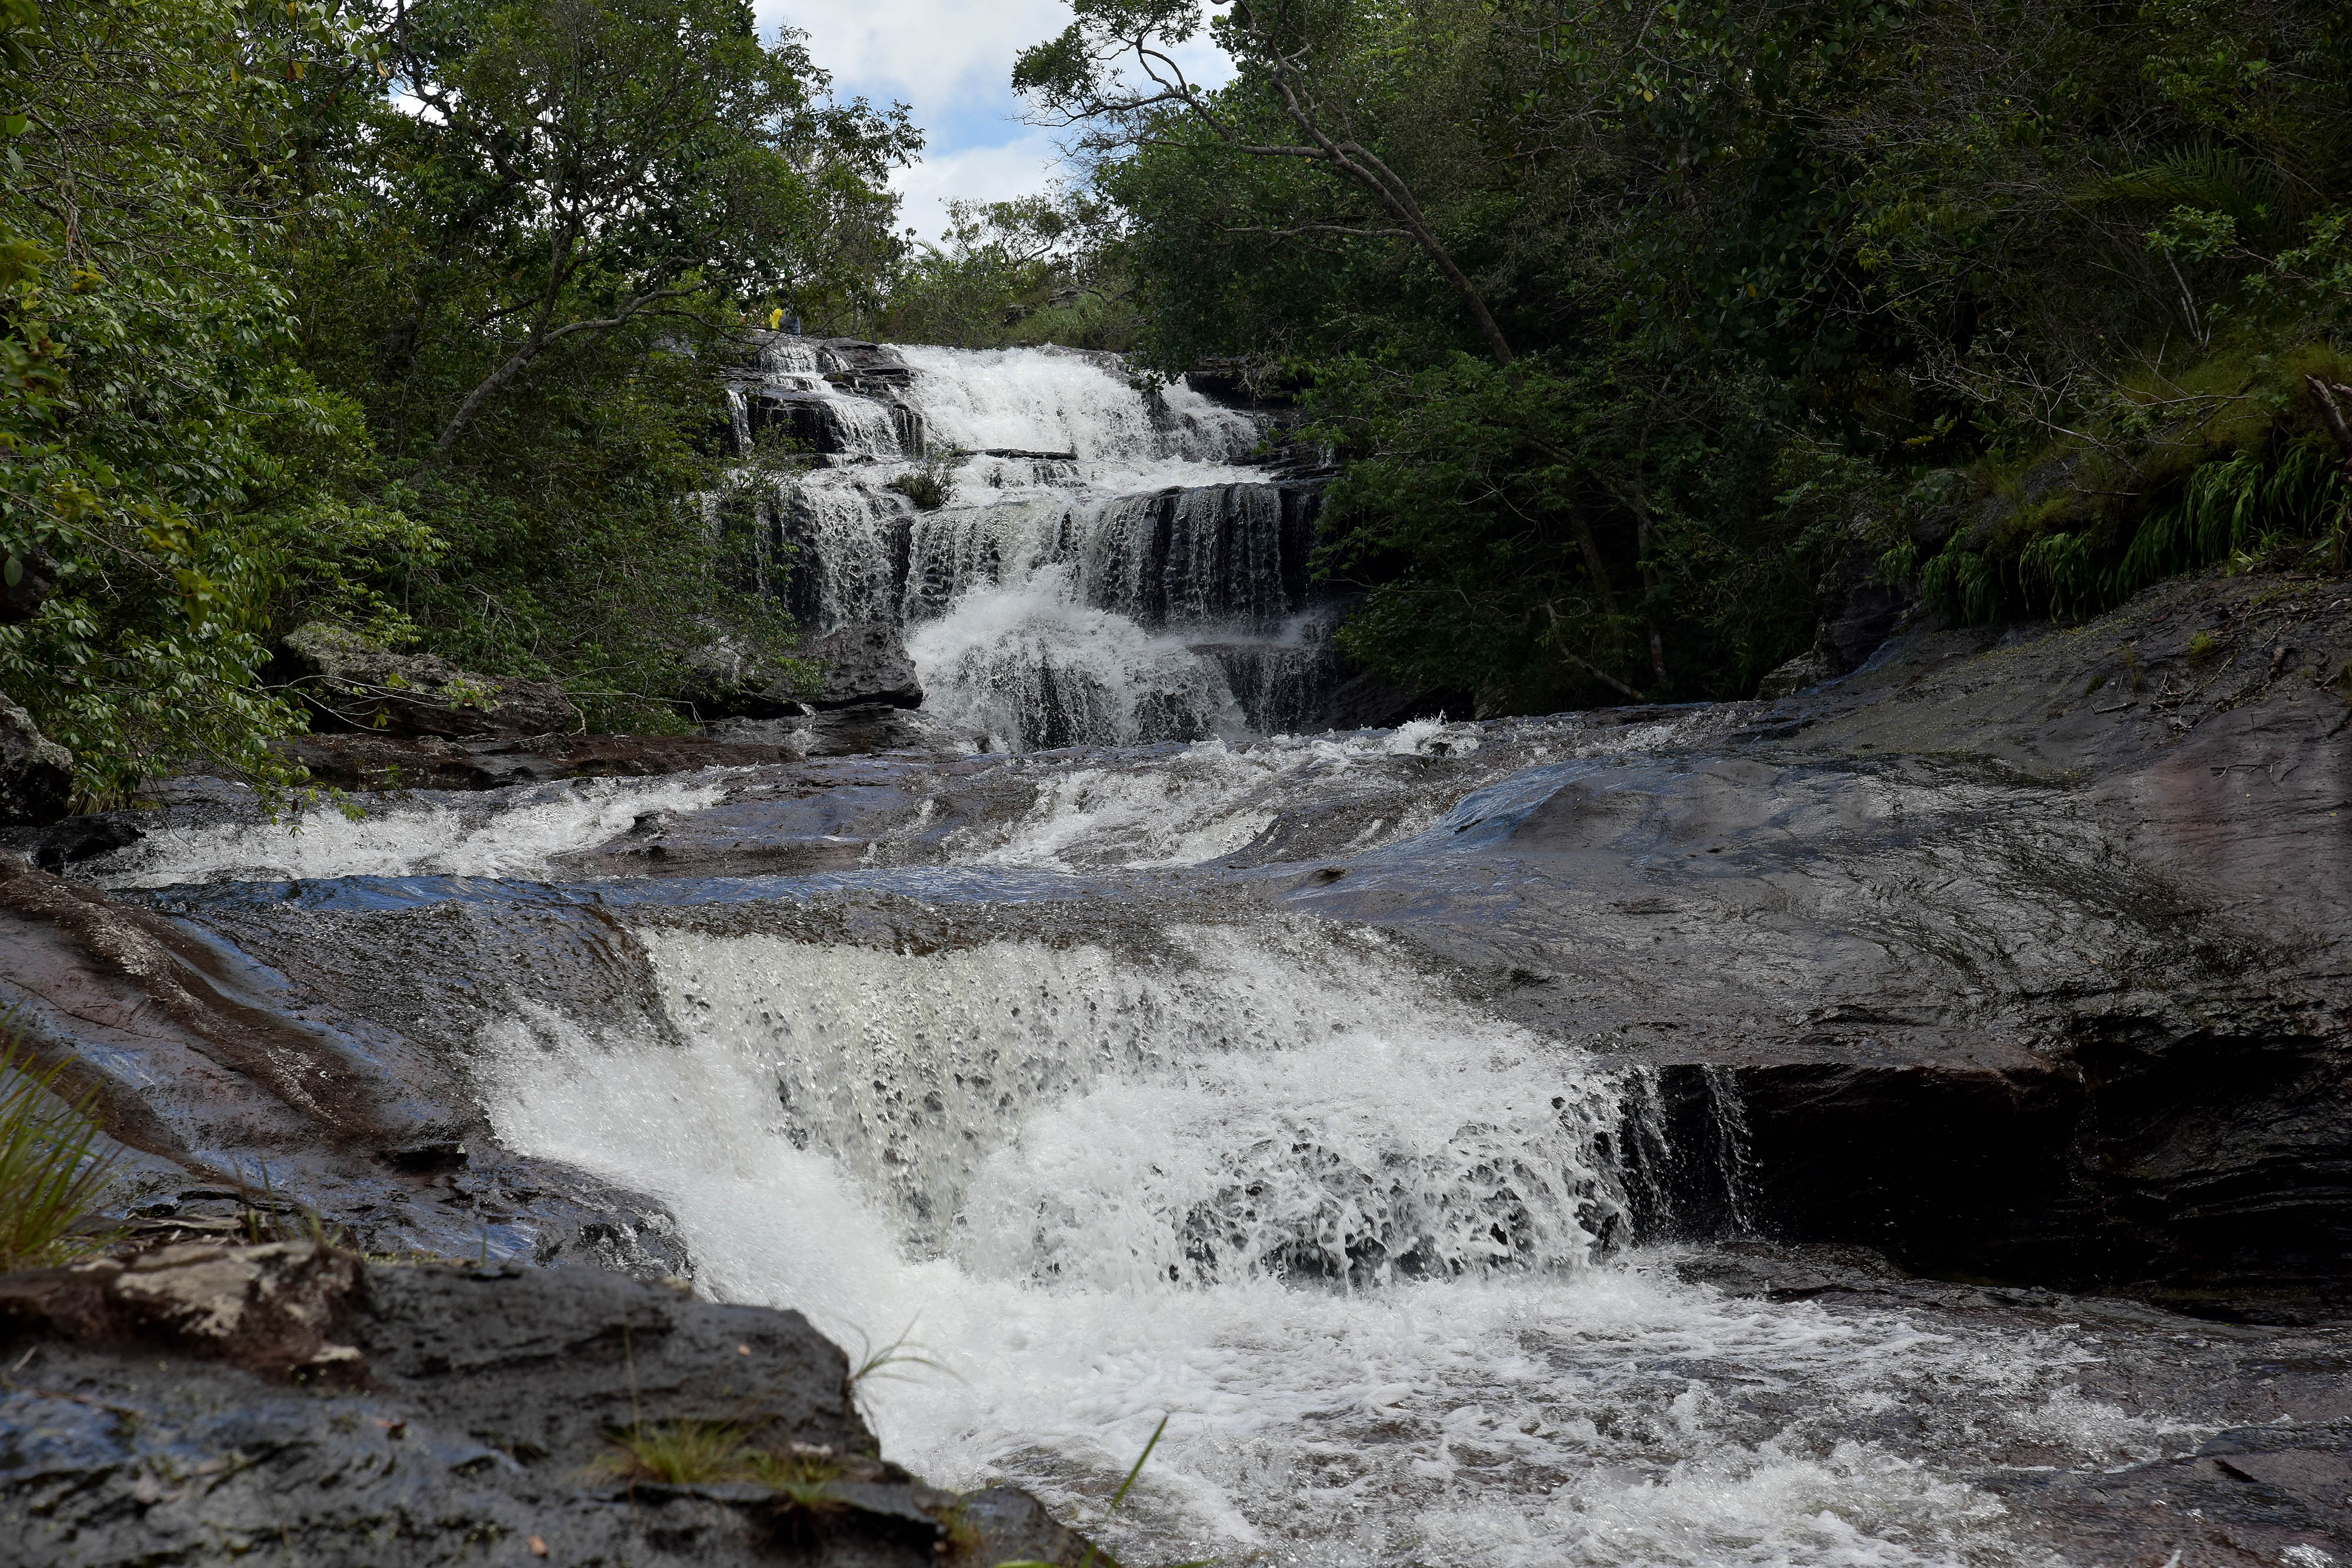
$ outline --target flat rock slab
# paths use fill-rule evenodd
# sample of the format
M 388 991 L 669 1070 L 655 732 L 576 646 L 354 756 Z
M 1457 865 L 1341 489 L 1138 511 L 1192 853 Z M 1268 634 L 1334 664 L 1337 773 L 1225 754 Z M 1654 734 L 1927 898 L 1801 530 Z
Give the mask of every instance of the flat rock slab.
M 796 1313 L 709 1304 L 675 1289 L 594 1272 L 362 1265 L 353 1255 L 301 1243 L 180 1249 L 0 1279 L 0 1343 L 11 1370 L 0 1391 L 0 1524 L 10 1562 L 29 1567 L 237 1562 L 257 1552 L 304 1563 L 413 1565 L 490 1562 L 663 1564 L 992 1564 L 1016 1556 L 1075 1564 L 1086 1547 L 1023 1493 L 993 1490 L 967 1499 L 929 1487 L 879 1457 L 841 1352 Z M 785 1493 L 726 1472 L 660 1481 L 624 1470 L 616 1433 L 694 1426 L 724 1427 L 730 1443 L 790 1458 L 808 1482 Z

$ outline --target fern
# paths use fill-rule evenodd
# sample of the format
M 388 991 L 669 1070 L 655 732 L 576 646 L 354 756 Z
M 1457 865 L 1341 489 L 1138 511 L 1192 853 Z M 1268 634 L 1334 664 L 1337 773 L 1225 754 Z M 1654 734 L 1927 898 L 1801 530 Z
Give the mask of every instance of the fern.
M 2208 141 L 2189 147 L 2147 167 L 2106 177 L 2085 189 L 2078 199 L 2086 204 L 2128 206 L 2164 212 L 2183 206 L 2221 214 L 2235 221 L 2239 234 L 2249 238 L 2284 235 L 2305 204 L 2298 188 L 2276 165 L 2249 157 L 2233 149 Z
M 2326 532 L 2345 505 L 2342 473 L 2331 452 L 2308 439 L 2290 445 L 2274 466 L 2243 452 L 2227 461 L 2202 465 L 2189 475 L 2177 501 L 2145 519 L 2104 585 L 2107 600 L 2115 602 L 2161 578 L 2228 559 L 2242 552 L 2259 553 L 2281 538 L 2314 537 Z

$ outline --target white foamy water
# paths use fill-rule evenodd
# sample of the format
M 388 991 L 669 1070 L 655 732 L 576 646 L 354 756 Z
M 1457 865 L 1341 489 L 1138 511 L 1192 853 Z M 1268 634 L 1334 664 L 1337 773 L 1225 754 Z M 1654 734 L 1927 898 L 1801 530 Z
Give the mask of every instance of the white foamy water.
M 992 750 L 1007 751 L 1090 744 L 1120 746 L 1246 735 L 1246 722 L 1219 667 L 1192 652 L 1181 637 L 1149 632 L 1128 617 L 1085 605 L 1069 591 L 1066 573 L 1049 568 L 1017 586 L 969 592 L 942 617 L 915 628 L 906 643 L 926 693 L 926 708 L 989 736 Z
M 97 863 L 95 881 L 112 888 L 140 888 L 226 880 L 265 881 L 357 876 L 446 875 L 528 877 L 544 874 L 555 855 L 604 843 L 649 814 L 699 810 L 719 800 L 724 787 L 704 775 L 653 779 L 575 780 L 499 792 L 445 804 L 373 803 L 355 819 L 331 806 L 311 808 L 280 822 L 234 822 L 152 830 L 140 842 Z
M 1347 799 L 1352 784 L 1381 789 L 1391 758 L 1431 756 L 1494 758 L 1493 772 L 1457 779 L 1447 792 L 1381 790 L 1386 801 L 1346 839 L 1314 852 L 1346 854 L 1400 841 L 1435 827 L 1465 792 L 1526 765 L 1649 751 L 1686 738 L 1693 726 L 1719 723 L 1719 716 L 1695 719 L 1586 729 L 1537 723 L 1497 738 L 1481 726 L 1420 718 L 1391 730 L 1304 737 L 1280 736 L 1236 743 L 1213 738 L 1152 759 L 1026 763 L 1036 789 L 1034 802 L 1019 818 L 966 830 L 949 843 L 955 862 L 1089 870 L 1197 865 L 1239 852 L 1284 815 L 1299 816 L 1312 801 L 1326 810 Z
M 2069 1370 L 2087 1354 L 2065 1334 L 1926 1333 L 1904 1316 L 1730 1300 L 1601 1248 L 1619 1204 L 1604 1148 L 1620 1091 L 1591 1061 L 1443 1001 L 1368 941 L 1270 930 L 1175 933 L 1157 956 L 1014 942 L 920 956 L 655 931 L 646 939 L 686 1048 L 596 1034 L 575 1020 L 528 1009 L 485 1038 L 491 1114 L 502 1141 L 661 1195 L 682 1222 L 710 1295 L 799 1308 L 856 1349 L 908 1333 L 946 1372 L 908 1366 L 862 1389 L 891 1454 L 943 1484 L 1018 1481 L 1087 1526 L 1162 1416 L 1168 1434 L 1107 1539 L 1148 1559 L 1492 1568 L 1565 1563 L 1864 1565 L 2041 1563 L 2048 1554 L 2009 1532 L 2000 1503 L 1959 1478 L 2020 1437 L 2084 1459 L 2147 1458 L 2161 1435 L 2073 1389 Z
M 919 372 L 908 399 L 921 413 L 932 442 L 974 451 L 994 448 L 1074 453 L 1080 462 L 1103 463 L 1157 458 L 1222 464 L 1247 451 L 1256 441 L 1256 425 L 1244 415 L 1213 403 L 1179 381 L 1159 389 L 1155 398 L 1143 394 L 1107 356 L 1055 349 L 968 350 L 908 345 L 897 352 Z
M 899 366 L 867 396 L 846 392 L 819 372 L 832 349 L 784 341 L 771 351 L 764 388 L 803 414 L 821 410 L 830 444 L 824 465 L 774 482 L 773 528 L 793 549 L 786 597 L 814 630 L 877 622 L 905 630 L 931 706 L 982 727 L 1001 750 L 1238 735 L 1303 709 L 1338 665 L 1289 634 L 1304 606 L 1311 522 L 1307 502 L 1235 462 L 1257 444 L 1258 423 L 1176 383 L 1154 389 L 1135 382 L 1108 356 L 1053 350 L 962 350 L 909 346 L 887 351 Z M 922 512 L 894 487 L 923 455 L 951 463 L 945 505 Z M 1246 672 L 1238 698 L 1226 666 Z M 739 393 L 748 441 L 750 393 Z

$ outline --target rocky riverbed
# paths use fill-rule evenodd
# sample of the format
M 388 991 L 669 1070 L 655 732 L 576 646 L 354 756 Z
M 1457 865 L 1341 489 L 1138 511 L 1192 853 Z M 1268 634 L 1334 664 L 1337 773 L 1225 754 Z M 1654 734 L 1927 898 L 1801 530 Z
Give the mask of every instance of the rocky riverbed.
M 1845 678 L 1775 702 L 1003 756 L 899 718 L 854 752 L 677 753 L 695 771 L 630 774 L 614 742 L 593 777 L 385 793 L 273 825 L 232 788 L 183 782 L 147 812 L 22 832 L 0 873 L 1 1000 L 100 1102 L 125 1155 L 124 1212 L 157 1236 L 197 1240 L 259 1204 L 343 1227 L 368 1252 L 472 1260 L 477 1275 L 688 1280 L 703 1299 L 800 1309 L 837 1339 L 914 1333 L 955 1374 L 876 1388 L 884 1451 L 944 1486 L 1017 1483 L 1087 1526 L 1162 1414 L 1169 1436 L 1108 1538 L 1129 1554 L 1325 1562 L 2264 1563 L 2352 1552 L 2342 1365 L 2351 1277 L 2352 612 L 2338 583 L 2258 576 L 2175 581 L 2086 626 L 1907 632 Z M 21 1440 L 0 1485 L 16 1511 L 47 1505 Z M 131 1387 L 79 1348 L 67 1394 Z

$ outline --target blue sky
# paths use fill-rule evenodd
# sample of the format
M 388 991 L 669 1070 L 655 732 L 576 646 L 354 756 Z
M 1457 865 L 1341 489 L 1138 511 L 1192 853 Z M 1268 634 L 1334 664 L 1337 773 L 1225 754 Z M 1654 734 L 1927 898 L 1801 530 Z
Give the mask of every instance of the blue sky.
M 877 102 L 906 101 L 929 140 L 922 162 L 895 181 L 905 199 L 900 222 L 932 238 L 944 227 L 944 202 L 956 197 L 992 201 L 1045 188 L 1061 163 L 1052 135 L 1020 122 L 1020 103 L 1008 87 L 1013 60 L 1021 48 L 1060 33 L 1071 16 L 1060 0 L 757 0 L 762 32 L 788 24 L 806 31 L 814 60 L 833 74 L 837 93 L 863 95 Z M 1187 68 L 1211 65 L 1208 59 L 1186 58 Z

